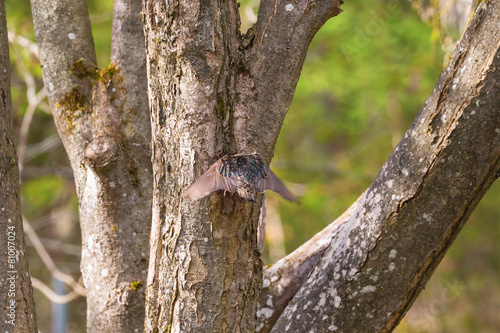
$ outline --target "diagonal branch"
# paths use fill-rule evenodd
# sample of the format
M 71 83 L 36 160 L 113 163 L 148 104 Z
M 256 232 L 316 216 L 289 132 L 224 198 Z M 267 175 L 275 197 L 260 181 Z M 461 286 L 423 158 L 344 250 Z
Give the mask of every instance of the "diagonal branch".
M 75 290 L 72 291 L 65 295 L 60 295 L 56 293 L 49 287 L 37 278 L 32 277 L 31 280 L 33 287 L 43 293 L 50 301 L 54 303 L 63 304 L 68 303 L 77 298 L 81 296 L 81 294 Z
M 38 53 L 38 48 L 36 44 L 24 36 L 18 35 L 12 31 L 8 31 L 8 35 L 9 43 L 14 43 L 18 45 L 24 49 L 29 51 L 29 53 L 37 58 L 38 58 L 39 54 Z
M 263 288 L 259 300 L 257 315 L 258 320 L 257 327 L 257 332 L 269 332 L 272 328 L 281 314 L 300 288 L 318 261 L 325 250 L 339 233 L 345 224 L 351 217 L 358 205 L 363 195 L 361 195 L 341 216 L 293 252 L 280 260 L 275 264 L 263 271 Z
M 26 235 L 32 244 L 45 265 L 51 273 L 53 277 L 57 279 L 71 287 L 77 295 L 84 296 L 86 295 L 85 289 L 81 284 L 74 280 L 72 276 L 66 274 L 59 270 L 46 250 L 38 236 L 27 220 L 23 217 L 23 228 Z
M 41 88 L 35 95 L 34 90 L 34 80 L 32 76 L 27 72 L 23 65 L 17 67 L 20 68 L 24 68 L 20 71 L 26 71 L 22 74 L 25 76 L 25 81 L 28 87 L 27 91 L 28 103 L 23 120 L 20 127 L 18 148 L 17 153 L 19 161 L 19 169 L 21 175 L 25 162 L 25 154 L 27 146 L 27 142 L 29 131 L 33 118 L 35 111 L 39 105 L 47 96 L 47 91 L 45 87 Z
M 25 155 L 29 130 L 35 111 L 45 99 L 47 96 L 47 91 L 45 87 L 36 92 L 36 86 L 34 77 L 29 72 L 23 64 L 22 57 L 18 55 L 15 48 L 13 48 L 13 53 L 15 53 L 17 59 L 15 63 L 18 71 L 23 78 L 27 88 L 26 93 L 28 104 L 20 127 L 18 148 L 17 149 L 18 161 L 20 173 L 22 176 L 22 172 L 25 162 Z M 29 51 L 33 55 L 38 56 L 38 49 L 35 43 L 24 37 L 8 31 L 9 43 L 14 43 Z
M 32 98 L 28 98 L 28 107 L 27 107 L 21 124 L 19 136 L 19 140 L 17 152 L 19 160 L 19 164 L 20 174 L 21 174 L 24 167 L 25 161 L 25 155 L 27 146 L 27 142 L 29 131 L 33 118 L 35 111 L 40 103 L 46 98 L 47 94 L 46 88 L 44 87 Z
M 280 317 L 271 332 L 321 330 L 349 332 L 358 331 L 390 332 L 395 328 L 424 286 L 480 199 L 500 174 L 500 120 L 498 113 L 500 90 L 500 38 L 497 27 L 500 17 L 500 2 L 490 1 L 480 5 L 473 20 L 431 95 L 402 140 L 395 149 L 360 202 L 352 216 L 322 256 L 306 281 Z

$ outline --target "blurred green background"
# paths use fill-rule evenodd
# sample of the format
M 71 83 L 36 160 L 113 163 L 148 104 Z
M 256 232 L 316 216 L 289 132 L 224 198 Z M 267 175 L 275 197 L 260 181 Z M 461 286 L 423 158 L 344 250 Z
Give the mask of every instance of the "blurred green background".
M 342 4 L 343 13 L 327 22 L 312 42 L 294 98 L 277 143 L 272 168 L 301 199 L 301 205 L 289 204 L 272 193 L 268 194 L 268 230 L 264 262 L 270 264 L 292 251 L 344 212 L 369 185 L 430 94 L 461 32 L 460 22 L 468 13 L 468 7 L 455 0 L 446 14 L 456 11 L 458 19 L 444 16 L 438 1 L 359 1 Z M 17 36 L 11 45 L 12 77 L 12 97 L 18 145 L 25 147 L 22 162 L 22 195 L 23 213 L 35 230 L 59 268 L 79 279 L 80 238 L 76 198 L 71 169 L 53 122 L 46 99 L 36 107 L 27 135 L 22 134 L 21 127 L 27 120 L 28 99 L 43 88 L 38 58 Z M 496 240 L 500 238 L 500 185 L 497 181 L 479 205 L 420 296 L 395 332 L 500 332 L 500 249 Z M 66 321 L 63 328 L 53 326 L 53 312 L 49 300 L 35 289 L 40 332 L 85 332 L 85 300 L 82 296 L 68 304 L 63 311 Z M 112 18 L 112 1 L 88 0 L 99 67 L 109 64 Z M 35 42 L 29 3 L 6 0 L 8 27 L 14 34 Z M 32 275 L 50 286 L 52 282 L 50 273 L 30 245 L 29 252 Z M 255 19 L 258 0 L 241 2 L 243 33 Z

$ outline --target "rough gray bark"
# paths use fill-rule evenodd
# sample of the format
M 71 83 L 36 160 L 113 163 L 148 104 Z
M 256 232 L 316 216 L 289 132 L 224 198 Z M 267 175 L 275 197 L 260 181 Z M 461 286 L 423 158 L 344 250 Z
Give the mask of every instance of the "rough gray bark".
M 10 84 L 10 67 L 5 6 L 5 2 L 1 0 L 0 5 L 0 180 L 0 278 L 0 331 L 17 333 L 32 332 L 37 332 L 37 328 L 35 308 L 27 258 L 21 214 L 20 199 L 19 171 L 16 151 L 13 142 L 13 129 Z
M 345 224 L 352 216 L 361 198 L 360 196 L 357 201 L 337 219 L 293 252 L 277 262 L 263 271 L 263 287 L 259 298 L 257 310 L 257 332 L 269 332 L 272 328 L 290 301 L 293 298 L 321 257 L 323 253 Z
M 390 332 L 395 328 L 424 286 L 480 199 L 500 173 L 500 35 L 497 28 L 500 17 L 500 1 L 487 1 L 478 7 L 473 20 L 431 95 L 408 131 L 379 173 L 359 204 L 354 214 L 332 241 L 305 282 L 277 321 L 271 332 L 337 331 L 342 332 Z
M 82 0 L 66 0 L 60 1 L 32 0 L 32 11 L 44 82 L 49 91 L 48 95 L 57 128 L 69 157 L 74 172 L 79 204 L 80 221 L 82 233 L 82 257 L 81 266 L 84 283 L 87 291 L 87 327 L 89 332 L 111 332 L 142 331 L 144 315 L 144 287 L 146 276 L 151 215 L 152 173 L 149 148 L 150 128 L 146 90 L 144 39 L 140 15 L 140 0 L 115 0 L 112 42 L 112 64 L 101 70 L 97 70 L 95 53 L 86 3 Z
M 304 1 L 261 1 L 258 22 L 245 36 L 239 33 L 239 15 L 236 1 L 184 1 L 176 0 L 160 2 L 146 0 L 144 6 L 150 105 L 151 109 L 154 180 L 153 219 L 146 313 L 146 331 L 218 332 L 233 331 L 250 332 L 255 330 L 255 311 L 261 287 L 261 265 L 257 242 L 257 224 L 262 197 L 258 195 L 257 204 L 246 202 L 236 194 L 223 196 L 219 192 L 193 203 L 177 199 L 180 193 L 225 153 L 260 153 L 267 164 L 271 159 L 275 143 L 285 115 L 291 101 L 308 46 L 314 35 L 327 19 L 339 13 L 339 1 L 308 2 Z

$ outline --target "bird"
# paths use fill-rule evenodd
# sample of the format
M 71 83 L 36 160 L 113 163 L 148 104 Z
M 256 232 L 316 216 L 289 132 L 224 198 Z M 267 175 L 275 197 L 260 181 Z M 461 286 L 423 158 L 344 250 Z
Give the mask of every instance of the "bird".
M 263 161 L 257 152 L 252 154 L 239 154 L 225 155 L 210 166 L 208 170 L 182 193 L 180 197 L 185 197 L 193 201 L 198 200 L 217 190 L 224 190 L 224 194 L 227 192 L 236 192 L 243 198 L 248 201 L 256 202 L 255 195 L 255 191 L 260 193 L 266 190 L 275 191 L 288 201 L 298 201 L 295 197 Z

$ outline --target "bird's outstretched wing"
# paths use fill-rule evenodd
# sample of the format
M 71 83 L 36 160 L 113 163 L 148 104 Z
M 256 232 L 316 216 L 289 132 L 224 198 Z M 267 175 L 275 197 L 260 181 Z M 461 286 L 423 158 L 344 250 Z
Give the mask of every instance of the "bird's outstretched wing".
M 284 198 L 289 201 L 298 201 L 295 197 L 286 187 L 282 182 L 269 168 L 270 167 L 265 166 L 265 171 L 267 174 L 267 178 L 258 178 L 255 184 L 255 187 L 258 192 L 263 192 L 266 190 L 271 190 L 279 194 Z
M 181 195 L 181 197 L 186 197 L 193 201 L 200 199 L 208 195 L 212 192 L 219 190 L 224 190 L 232 192 L 237 189 L 237 182 L 233 179 L 226 178 L 219 174 L 218 170 L 222 162 L 219 160 L 210 166 L 211 167 L 197 180 L 184 191 Z

